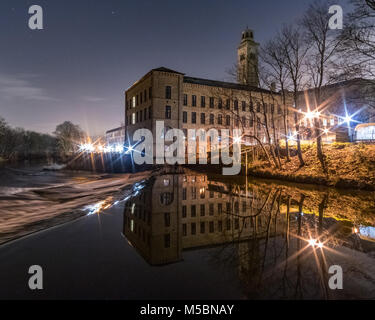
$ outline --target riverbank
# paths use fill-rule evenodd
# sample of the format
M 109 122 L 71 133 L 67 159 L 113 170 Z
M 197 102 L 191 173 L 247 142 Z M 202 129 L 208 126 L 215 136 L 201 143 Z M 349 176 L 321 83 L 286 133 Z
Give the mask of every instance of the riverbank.
M 282 161 L 282 169 L 276 169 L 270 166 L 268 162 L 264 161 L 251 164 L 248 173 L 253 176 L 293 182 L 314 184 L 334 187 L 339 188 L 375 191 L 375 145 L 339 143 L 324 146 L 324 152 L 326 159 L 329 174 L 325 174 L 316 155 L 316 149 L 315 145 L 308 145 L 303 147 L 303 157 L 306 165 L 300 168 L 298 157 L 292 157 L 290 162 Z

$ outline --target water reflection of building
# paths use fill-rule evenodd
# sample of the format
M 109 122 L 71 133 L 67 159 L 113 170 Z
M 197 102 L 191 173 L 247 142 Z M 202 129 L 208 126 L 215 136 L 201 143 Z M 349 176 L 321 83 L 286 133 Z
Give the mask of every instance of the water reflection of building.
M 124 234 L 129 241 L 150 264 L 157 265 L 175 262 L 182 259 L 181 254 L 182 250 L 241 241 L 259 236 L 262 237 L 267 229 L 274 228 L 275 224 L 282 224 L 281 216 L 271 219 L 267 213 L 260 210 L 270 205 L 272 198 L 266 204 L 263 195 L 259 195 L 254 191 L 248 191 L 246 196 L 246 190 L 225 183 L 208 180 L 206 175 L 177 175 L 169 174 L 156 177 L 153 183 L 146 187 L 144 191 L 126 204 L 124 215 Z

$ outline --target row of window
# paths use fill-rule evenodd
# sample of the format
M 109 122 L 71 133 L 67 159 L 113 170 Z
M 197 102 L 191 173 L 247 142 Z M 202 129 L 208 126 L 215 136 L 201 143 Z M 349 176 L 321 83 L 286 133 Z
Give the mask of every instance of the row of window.
M 199 228 L 199 232 L 202 234 L 206 233 L 206 229 L 208 225 L 208 233 L 214 233 L 215 231 L 220 232 L 224 231 L 225 228 L 228 231 L 232 230 L 232 219 L 225 219 L 224 221 L 222 220 L 217 221 L 216 226 L 216 231 L 215 228 L 215 221 L 207 221 L 209 222 L 202 221 L 198 223 Z M 197 223 L 193 222 L 190 225 L 190 235 L 197 235 Z M 233 221 L 233 226 L 234 230 L 240 230 L 240 219 L 236 217 Z M 252 229 L 254 226 L 254 219 L 250 219 L 250 223 L 246 223 L 246 221 L 242 219 L 243 228 L 251 227 Z M 188 224 L 184 223 L 182 225 L 182 235 L 187 237 L 188 233 Z M 258 226 L 260 227 L 262 222 L 259 218 L 258 221 Z
M 140 122 L 145 121 L 149 119 L 152 119 L 152 106 L 149 107 L 144 109 L 133 113 L 132 114 L 127 116 L 126 119 L 126 125 L 139 123 Z
M 130 109 L 131 108 L 135 108 L 135 107 L 147 102 L 147 101 L 152 99 L 152 87 L 149 87 L 148 92 L 147 89 L 143 89 L 145 90 L 134 96 L 129 100 L 126 101 L 126 110 Z
M 200 113 L 200 124 L 206 124 L 214 125 L 214 124 L 230 126 L 231 124 L 231 116 L 227 115 L 223 116 L 222 114 L 218 114 L 215 122 L 215 115 L 211 113 L 206 121 L 206 113 Z M 234 126 L 253 127 L 254 125 L 254 120 L 251 118 L 247 118 L 244 116 L 240 117 L 235 115 L 234 120 Z M 191 117 L 190 121 L 193 125 L 197 123 L 197 112 L 191 112 Z M 188 123 L 188 112 L 184 111 L 182 115 L 182 119 L 183 123 Z M 257 123 L 259 128 L 261 122 L 259 117 L 257 117 Z M 167 108 L 166 110 L 166 115 L 167 117 Z M 165 117 L 169 120 L 170 118 Z M 169 112 L 168 115 L 171 116 Z
M 247 106 L 246 101 L 241 101 L 241 110 L 245 112 L 246 111 L 254 112 L 254 104 L 251 102 L 248 109 Z M 262 105 L 260 102 L 256 102 L 256 112 L 268 112 L 268 103 L 263 103 L 263 108 L 261 107 Z M 192 108 L 197 106 L 197 95 L 191 95 L 191 104 Z M 206 96 L 200 96 L 200 105 L 202 108 L 206 107 Z M 209 108 L 215 108 L 215 97 L 209 97 Z M 225 109 L 229 110 L 231 107 L 231 100 L 226 98 L 225 103 Z M 237 111 L 239 110 L 239 101 L 234 99 L 233 104 L 233 109 Z M 188 95 L 184 93 L 183 98 L 183 105 L 188 107 Z M 223 100 L 219 97 L 217 104 L 218 109 L 223 109 Z M 270 104 L 270 112 L 273 113 L 275 112 L 275 108 L 274 104 Z M 282 114 L 282 110 L 280 106 L 277 106 L 277 114 Z
M 226 202 L 224 208 L 224 203 L 217 203 L 217 212 L 220 216 L 224 211 L 225 209 L 225 213 L 228 214 L 232 212 L 232 206 L 230 202 Z M 197 205 L 191 205 L 190 208 L 190 217 L 196 217 L 197 215 Z M 214 208 L 214 203 L 210 203 L 208 206 L 208 213 L 210 216 L 214 215 L 215 207 Z M 200 204 L 199 209 L 200 207 L 200 216 L 205 216 L 206 214 L 206 205 L 204 204 Z M 234 205 L 234 209 L 233 207 L 234 214 L 240 214 L 240 206 L 239 202 L 235 202 Z M 187 206 L 183 204 L 182 209 L 182 218 L 187 218 Z M 242 212 L 245 213 L 249 207 L 247 206 L 246 202 L 242 202 Z

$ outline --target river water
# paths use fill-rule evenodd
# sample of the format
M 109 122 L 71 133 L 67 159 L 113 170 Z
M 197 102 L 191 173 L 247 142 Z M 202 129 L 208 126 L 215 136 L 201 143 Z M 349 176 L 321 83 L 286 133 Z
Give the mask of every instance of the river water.
M 61 222 L 74 221 L 0 246 L 0 298 L 147 299 L 375 299 L 375 195 L 370 192 L 344 191 L 314 186 L 279 183 L 260 179 L 230 178 L 190 171 L 177 174 L 167 173 L 158 175 L 146 180 L 148 174 L 128 175 L 99 175 L 80 173 L 44 171 L 39 168 L 3 169 L 0 184 L 3 191 L 0 200 L 0 240 L 6 241 L 24 234 L 44 228 Z M 45 289 L 37 294 L 27 288 L 27 267 L 37 263 L 46 269 Z M 342 289 L 339 275 L 342 270 Z M 47 214 L 48 220 L 39 222 Z M 77 212 L 68 216 L 66 212 Z

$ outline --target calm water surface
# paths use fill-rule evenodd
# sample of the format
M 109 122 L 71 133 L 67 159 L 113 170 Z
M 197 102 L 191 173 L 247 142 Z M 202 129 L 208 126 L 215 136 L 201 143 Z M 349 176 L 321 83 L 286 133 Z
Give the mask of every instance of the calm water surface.
M 346 192 L 330 189 L 271 182 L 256 179 L 226 178 L 188 171 L 181 174 L 163 174 L 141 182 L 119 191 L 117 176 L 104 177 L 71 176 L 67 173 L 58 173 L 56 177 L 36 179 L 36 184 L 53 183 L 65 185 L 54 190 L 53 196 L 61 200 L 71 179 L 85 179 L 86 204 L 87 209 L 80 219 L 20 239 L 0 246 L 0 298 L 151 299 L 375 299 L 375 193 L 359 192 Z M 39 292 L 32 292 L 27 288 L 28 268 L 32 263 L 43 266 L 45 289 Z M 328 284 L 331 276 L 328 272 L 331 265 L 339 265 L 343 271 L 343 290 L 331 290 Z M 97 190 L 106 192 L 106 198 L 97 199 Z M 98 183 L 88 191 L 86 181 Z M 2 195 L 0 203 L 10 200 Z M 26 182 L 22 187 L 30 188 Z M 39 190 L 40 186 L 31 185 Z M 69 195 L 67 203 L 72 201 Z

